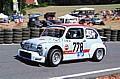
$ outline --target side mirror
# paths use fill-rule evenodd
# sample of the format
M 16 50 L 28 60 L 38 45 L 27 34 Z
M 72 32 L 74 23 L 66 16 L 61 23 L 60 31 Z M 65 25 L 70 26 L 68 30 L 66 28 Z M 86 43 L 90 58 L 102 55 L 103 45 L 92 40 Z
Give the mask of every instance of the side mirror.
M 71 37 L 69 33 L 66 33 L 66 38 L 68 39 L 72 38 Z

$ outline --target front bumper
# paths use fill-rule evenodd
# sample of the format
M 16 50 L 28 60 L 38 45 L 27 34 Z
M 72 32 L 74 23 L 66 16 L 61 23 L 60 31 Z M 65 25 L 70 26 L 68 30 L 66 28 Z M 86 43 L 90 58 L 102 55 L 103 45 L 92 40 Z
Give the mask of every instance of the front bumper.
M 19 49 L 18 52 L 18 56 L 24 59 L 25 59 L 37 62 L 44 63 L 45 63 L 45 57 L 44 56 L 40 56 L 37 52 L 29 51 L 23 49 Z
M 100 24 L 102 22 L 95 22 L 95 24 Z

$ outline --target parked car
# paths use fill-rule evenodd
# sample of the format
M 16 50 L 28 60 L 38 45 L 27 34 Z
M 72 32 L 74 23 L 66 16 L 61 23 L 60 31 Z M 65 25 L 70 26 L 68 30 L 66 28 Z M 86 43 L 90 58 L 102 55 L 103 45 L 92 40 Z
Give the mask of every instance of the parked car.
M 2 13 L 0 13 L 0 23 L 8 23 L 9 21 L 9 17 L 6 15 Z
M 98 33 L 95 29 L 88 27 L 81 26 L 78 24 L 70 25 L 64 24 L 66 25 L 52 25 L 46 28 L 40 37 L 27 40 L 26 40 L 21 43 L 21 47 L 18 51 L 18 57 L 28 60 L 29 60 L 41 63 L 45 63 L 49 65 L 50 66 L 57 66 L 61 63 L 59 62 L 70 60 L 74 60 L 78 59 L 78 60 L 87 58 L 91 59 L 95 61 L 101 61 L 106 53 L 106 47 L 102 41 Z
M 80 19 L 79 23 L 87 23 L 88 24 L 92 22 L 90 18 L 82 18 L 84 19 Z
M 42 14 L 35 13 L 33 14 L 29 14 L 29 18 L 28 27 L 42 27 L 43 25 L 39 19 L 40 16 L 42 16 Z
M 102 19 L 98 18 L 92 18 L 91 21 L 94 25 L 105 25 L 104 21 Z

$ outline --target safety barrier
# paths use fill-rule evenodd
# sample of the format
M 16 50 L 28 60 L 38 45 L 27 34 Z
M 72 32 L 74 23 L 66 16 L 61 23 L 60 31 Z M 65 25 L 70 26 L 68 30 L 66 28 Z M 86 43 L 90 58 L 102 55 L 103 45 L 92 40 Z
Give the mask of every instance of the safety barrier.
M 22 29 L 13 29 L 13 43 L 20 43 L 22 40 Z
M 117 38 L 118 34 L 118 30 L 111 30 L 111 36 L 110 41 L 117 41 L 117 40 L 118 36 Z
M 25 40 L 30 39 L 30 28 L 22 28 L 22 41 Z
M 0 29 L 0 44 L 4 43 L 4 30 Z
M 120 30 L 116 30 L 108 29 L 97 29 L 98 33 L 99 31 L 100 36 L 103 36 L 107 38 L 107 39 L 102 40 L 105 41 L 120 41 Z
M 104 37 L 106 37 L 108 38 L 104 41 L 110 41 L 111 35 L 111 29 L 103 29 L 104 31 Z
M 12 42 L 13 38 L 13 29 L 5 29 L 4 32 L 4 36 L 3 40 L 4 38 L 4 43 L 7 44 L 11 44 L 13 41 Z
M 35 38 L 40 36 L 40 28 L 30 28 L 30 32 L 31 30 L 30 34 L 30 38 Z
M 118 30 L 117 42 L 118 41 L 120 41 L 120 30 Z
M 33 38 L 40 37 L 41 33 L 43 32 L 44 28 L 35 28 L 31 27 L 33 28 L 29 28 L 15 29 L 0 29 L 0 44 L 4 44 L 3 43 L 5 44 L 18 43 L 18 44 L 24 40 L 30 39 Z M 120 41 L 120 30 L 116 30 L 106 29 L 97 29 L 98 33 L 102 36 L 107 37 L 107 39 L 105 40 L 102 41 Z

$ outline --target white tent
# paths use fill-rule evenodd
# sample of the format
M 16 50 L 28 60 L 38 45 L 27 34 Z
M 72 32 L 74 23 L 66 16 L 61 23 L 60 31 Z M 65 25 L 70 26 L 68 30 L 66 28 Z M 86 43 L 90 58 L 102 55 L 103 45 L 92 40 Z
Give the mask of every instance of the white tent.
M 66 15 L 58 17 L 58 20 L 59 18 L 62 22 L 63 23 L 74 23 L 78 22 L 78 17 L 73 16 L 68 14 L 66 14 Z
M 8 22 L 8 16 L 3 14 L 4 13 L 0 13 L 0 22 Z
M 92 10 L 90 11 L 94 10 L 93 11 L 96 9 L 92 8 L 87 8 L 83 7 L 85 8 L 76 9 L 76 11 L 85 11 Z
M 66 15 L 58 17 L 60 20 L 61 18 L 68 19 L 76 19 L 77 17 L 67 14 Z
M 77 9 L 72 12 L 71 13 L 71 14 L 84 15 L 94 15 L 95 11 L 95 9 L 94 8 L 90 8 L 85 7 Z
M 8 16 L 3 14 L 4 13 L 0 13 L 0 18 L 8 18 Z

